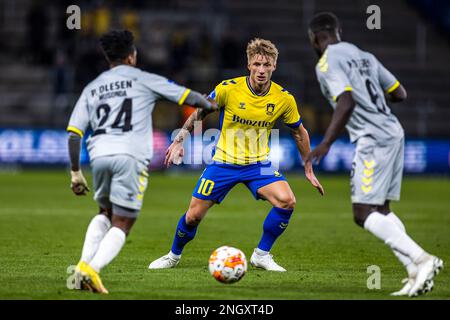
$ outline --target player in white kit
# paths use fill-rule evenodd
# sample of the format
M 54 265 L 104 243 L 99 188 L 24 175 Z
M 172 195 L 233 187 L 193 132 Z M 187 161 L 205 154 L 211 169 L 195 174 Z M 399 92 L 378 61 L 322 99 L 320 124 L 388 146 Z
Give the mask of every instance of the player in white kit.
M 327 152 L 345 126 L 349 133 L 351 142 L 356 144 L 356 150 L 352 166 L 351 179 L 351 197 L 355 222 L 385 242 L 407 269 L 408 278 L 404 280 L 404 287 L 392 295 L 404 295 L 415 296 L 432 290 L 434 277 L 443 267 L 443 261 L 427 253 L 409 237 L 402 222 L 390 209 L 390 200 L 399 201 L 403 167 L 404 139 L 403 128 L 386 103 L 385 95 L 391 102 L 399 102 L 406 99 L 406 91 L 396 78 L 370 53 L 361 50 L 353 44 L 341 41 L 341 26 L 336 16 L 328 11 L 315 15 L 309 25 L 308 35 L 312 46 L 320 58 L 316 66 L 316 73 L 321 90 L 334 109 L 331 122 L 322 141 L 309 155 L 306 160 L 318 163 Z
M 90 126 L 92 133 L 87 142 L 93 176 L 94 198 L 100 206 L 100 212 L 91 221 L 87 230 L 81 258 L 76 269 L 76 277 L 79 288 L 101 293 L 108 293 L 99 276 L 99 271 L 116 257 L 124 244 L 125 240 L 141 209 L 148 176 L 147 167 L 152 158 L 152 112 L 157 100 L 166 99 L 181 105 L 185 103 L 209 112 L 217 109 L 217 104 L 209 101 L 199 93 L 178 85 L 161 76 L 143 71 L 135 67 L 137 55 L 131 32 L 124 30 L 109 32 L 101 37 L 100 44 L 105 57 L 110 65 L 110 69 L 104 72 L 85 87 L 72 113 L 67 129 L 69 133 L 69 150 L 71 166 L 71 188 L 76 195 L 85 195 L 89 190 L 87 183 L 81 171 L 79 161 L 81 139 Z

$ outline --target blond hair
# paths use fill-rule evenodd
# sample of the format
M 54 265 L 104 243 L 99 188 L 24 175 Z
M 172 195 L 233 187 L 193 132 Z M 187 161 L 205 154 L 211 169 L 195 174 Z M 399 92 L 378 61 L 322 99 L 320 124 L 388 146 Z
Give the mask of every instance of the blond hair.
M 247 52 L 248 63 L 249 61 L 250 63 L 251 58 L 255 56 L 256 55 L 260 55 L 273 58 L 274 59 L 274 63 L 276 63 L 278 56 L 278 50 L 274 44 L 271 41 L 259 38 L 255 38 L 248 43 L 246 52 Z

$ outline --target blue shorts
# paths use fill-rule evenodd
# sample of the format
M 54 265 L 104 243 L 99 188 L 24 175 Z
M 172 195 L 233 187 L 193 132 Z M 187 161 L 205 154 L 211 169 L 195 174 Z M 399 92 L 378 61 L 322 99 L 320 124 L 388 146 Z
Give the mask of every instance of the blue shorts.
M 271 183 L 278 181 L 287 181 L 276 169 L 271 166 L 271 163 L 266 164 L 234 165 L 215 162 L 207 166 L 199 179 L 192 195 L 197 198 L 204 200 L 211 200 L 217 203 L 222 202 L 228 192 L 238 183 L 244 183 L 250 190 L 256 199 L 260 199 L 257 193 L 258 189 Z

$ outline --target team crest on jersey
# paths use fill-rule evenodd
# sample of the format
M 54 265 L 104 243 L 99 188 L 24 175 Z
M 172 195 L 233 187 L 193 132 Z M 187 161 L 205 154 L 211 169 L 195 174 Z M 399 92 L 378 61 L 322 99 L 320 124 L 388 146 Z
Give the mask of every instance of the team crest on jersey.
M 267 103 L 266 110 L 266 114 L 271 116 L 271 114 L 272 116 L 275 108 L 275 104 L 271 103 L 269 103 L 268 105 Z
M 240 102 L 239 107 L 239 109 L 246 109 L 245 106 L 245 102 Z

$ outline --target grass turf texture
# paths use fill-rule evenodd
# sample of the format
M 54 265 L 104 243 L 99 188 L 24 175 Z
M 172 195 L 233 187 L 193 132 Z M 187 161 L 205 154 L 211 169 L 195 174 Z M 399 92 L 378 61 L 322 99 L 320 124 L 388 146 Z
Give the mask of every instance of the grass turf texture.
M 0 299 L 401 299 L 390 297 L 389 293 L 398 290 L 406 273 L 389 248 L 373 236 L 355 225 L 352 220 L 348 176 L 319 176 L 327 194 L 323 198 L 298 174 L 288 174 L 287 177 L 297 197 L 297 207 L 289 226 L 272 250 L 277 262 L 289 271 L 285 273 L 267 272 L 249 267 L 248 272 L 240 282 L 228 286 L 215 281 L 208 272 L 207 262 L 212 250 L 222 245 L 234 246 L 244 250 L 248 260 L 261 235 L 263 221 L 271 206 L 266 201 L 255 201 L 243 184 L 235 187 L 221 205 L 213 207 L 199 228 L 196 239 L 187 246 L 178 268 L 166 270 L 148 270 L 147 266 L 153 260 L 168 252 L 177 222 L 186 209 L 198 174 L 176 176 L 159 174 L 151 174 L 143 210 L 120 255 L 102 271 L 102 279 L 110 294 L 106 296 L 68 290 L 66 284 L 68 266 L 78 262 L 87 225 L 97 209 L 91 193 L 86 197 L 74 197 L 69 188 L 69 175 L 63 171 L 28 171 L 20 173 L 0 173 L 0 284 Z M 450 267 L 450 199 L 448 195 L 450 179 L 408 177 L 404 179 L 401 202 L 392 204 L 392 208 L 404 222 L 410 235 L 428 251 L 441 257 Z M 450 271 L 445 270 L 436 277 L 434 291 L 417 299 L 450 299 Z M 381 290 L 369 290 L 366 285 L 369 275 L 366 268 L 371 265 L 378 265 L 381 269 Z

